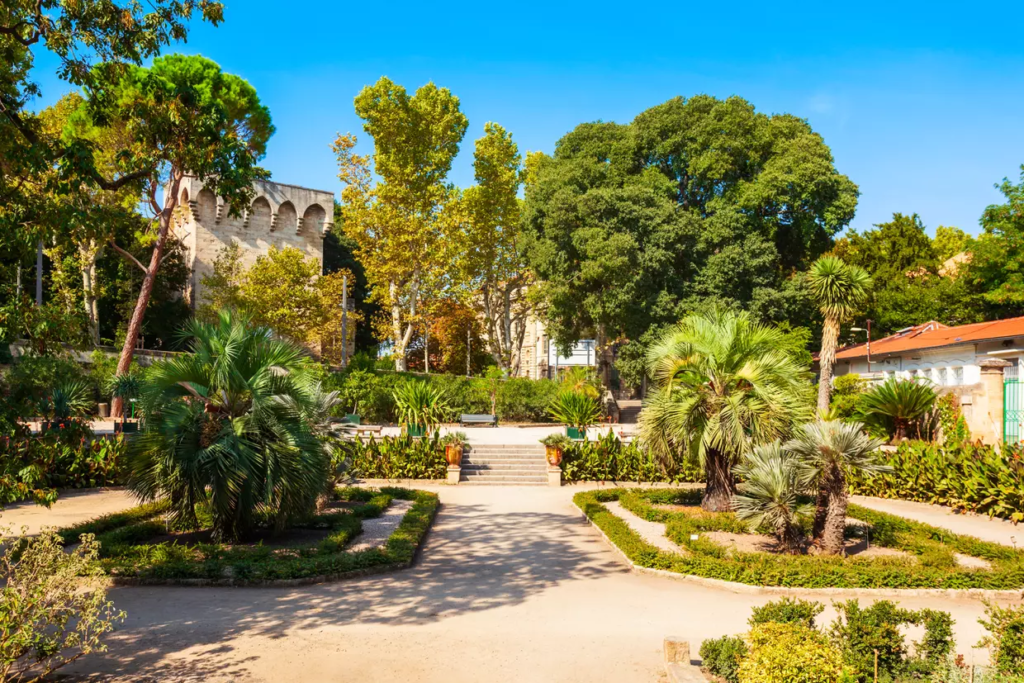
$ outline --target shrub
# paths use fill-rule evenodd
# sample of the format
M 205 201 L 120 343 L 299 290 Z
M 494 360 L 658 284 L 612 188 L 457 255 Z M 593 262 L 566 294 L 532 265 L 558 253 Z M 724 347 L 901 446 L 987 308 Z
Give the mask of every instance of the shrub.
M 842 674 L 842 660 L 839 653 L 820 632 L 798 623 L 766 623 L 755 627 L 749 634 L 750 652 L 740 665 L 738 673 L 738 683 L 836 683 Z
M 747 645 L 742 638 L 735 636 L 724 636 L 720 638 L 705 640 L 700 647 L 699 653 L 702 660 L 702 666 L 710 673 L 723 679 L 729 683 L 739 683 L 738 672 L 740 663 L 748 653 Z
M 802 624 L 810 628 L 815 628 L 815 618 L 823 612 L 824 606 L 819 602 L 785 597 L 777 601 L 773 601 L 759 607 L 754 607 L 748 623 L 752 627 L 767 623 L 793 623 Z
M 397 417 L 403 424 L 421 427 L 429 431 L 435 430 L 438 425 L 450 416 L 451 410 L 441 389 L 430 385 L 426 382 L 421 380 L 408 380 L 396 387 L 393 393 Z
M 10 389 L 10 399 L 21 417 L 31 417 L 36 416 L 49 391 L 55 386 L 63 382 L 81 382 L 86 380 L 85 372 L 80 364 L 70 359 L 56 356 L 32 355 L 20 356 L 10 370 L 7 379 Z
M 355 477 L 382 479 L 442 479 L 446 477 L 447 465 L 436 431 L 430 439 L 414 439 L 406 435 L 395 437 L 386 436 L 379 439 L 371 438 L 365 441 L 355 440 L 342 443 L 341 450 L 345 457 L 351 460 L 351 472 Z
M 833 419 L 846 420 L 855 419 L 857 412 L 857 407 L 860 397 L 867 388 L 867 383 L 857 374 L 851 374 L 836 376 L 833 382 L 830 400 L 830 406 Z
M 123 620 L 124 613 L 115 610 L 97 580 L 100 574 L 95 564 L 99 546 L 92 536 L 85 535 L 75 550 L 66 553 L 61 538 L 51 531 L 45 532 L 22 543 L 8 543 L 0 560 L 0 571 L 7 582 L 0 593 L 0 677 L 4 680 L 20 680 L 33 668 L 33 675 L 45 676 L 87 654 L 106 651 L 102 638 L 114 628 L 115 623 Z
M 985 602 L 985 618 L 978 620 L 990 633 L 980 641 L 979 646 L 989 648 L 991 661 L 1000 673 L 1017 676 L 1024 676 L 1024 607 L 1018 606 L 1001 607 L 991 602 Z
M 884 428 L 896 441 L 908 436 L 921 436 L 922 420 L 931 413 L 937 398 L 935 391 L 930 385 L 913 380 L 890 379 L 866 392 L 861 396 L 858 409 L 859 415 L 866 424 Z
M 553 399 L 548 409 L 548 413 L 556 422 L 563 423 L 569 426 L 584 429 L 597 423 L 601 417 L 601 409 L 597 400 L 581 392 L 566 390 L 562 390 Z
M 610 429 L 607 434 L 594 441 L 573 442 L 564 449 L 562 462 L 563 480 L 567 483 L 586 481 L 686 482 L 703 482 L 703 474 L 699 465 L 685 458 L 673 459 L 672 464 L 664 465 L 638 441 L 623 443 Z

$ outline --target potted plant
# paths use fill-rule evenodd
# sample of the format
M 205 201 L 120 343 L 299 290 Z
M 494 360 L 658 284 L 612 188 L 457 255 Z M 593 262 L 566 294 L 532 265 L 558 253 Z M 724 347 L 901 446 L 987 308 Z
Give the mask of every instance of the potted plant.
M 570 390 L 558 392 L 547 410 L 555 421 L 565 423 L 567 436 L 571 439 L 581 440 L 586 438 L 586 428 L 600 421 L 601 409 L 597 400 L 578 391 Z
M 439 441 L 445 447 L 445 458 L 448 465 L 452 467 L 460 467 L 464 448 L 468 438 L 464 432 L 454 432 L 446 435 Z
M 553 433 L 539 441 L 545 446 L 545 452 L 548 463 L 553 467 L 560 465 L 565 448 L 571 444 L 571 440 L 565 435 L 558 433 Z
M 409 380 L 395 388 L 393 392 L 397 414 L 401 423 L 405 425 L 406 433 L 412 437 L 423 437 L 436 428 L 450 413 L 450 409 L 442 391 L 421 380 Z
M 50 430 L 65 427 L 72 419 L 86 415 L 92 404 L 89 394 L 89 388 L 84 382 L 76 380 L 65 380 L 58 383 L 50 389 L 41 401 L 40 408 L 43 418 L 40 427 L 40 432 L 44 433 Z
M 113 376 L 107 386 L 113 398 L 122 398 L 122 410 L 120 423 L 114 425 L 116 433 L 128 433 L 137 431 L 138 427 L 137 422 L 127 422 L 125 412 L 127 405 L 132 405 L 132 415 L 134 419 L 134 402 L 141 392 L 141 379 L 138 373 L 130 371 L 123 374 Z

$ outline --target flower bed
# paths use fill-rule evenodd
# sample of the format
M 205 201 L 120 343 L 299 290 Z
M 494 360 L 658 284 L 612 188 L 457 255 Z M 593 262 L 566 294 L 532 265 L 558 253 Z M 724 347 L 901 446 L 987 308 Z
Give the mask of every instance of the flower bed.
M 349 473 L 356 477 L 372 479 L 417 479 L 422 480 L 445 479 L 447 471 L 447 464 L 444 457 L 444 449 L 436 433 L 430 438 L 415 439 L 408 436 L 370 438 L 366 440 L 356 439 L 342 443 L 341 453 L 351 461 Z
M 573 501 L 635 565 L 695 576 L 761 586 L 777 586 L 811 588 L 970 589 L 1010 590 L 1024 588 L 1024 552 L 853 505 L 849 509 L 850 516 L 869 525 L 872 545 L 903 551 L 907 557 L 852 558 L 782 555 L 757 552 L 731 552 L 703 535 L 714 531 L 737 532 L 745 530 L 731 513 L 713 514 L 661 509 L 656 504 L 699 505 L 701 491 L 670 489 L 631 490 L 613 489 L 577 493 Z M 613 500 L 643 519 L 666 524 L 666 536 L 681 548 L 681 553 L 665 552 L 645 541 L 636 531 L 602 504 Z M 989 562 L 991 569 L 971 569 L 958 566 L 954 552 Z
M 685 459 L 680 464 L 666 468 L 659 464 L 651 453 L 637 442 L 623 443 L 611 430 L 598 440 L 574 442 L 564 450 L 562 463 L 563 481 L 569 483 L 588 481 L 624 481 L 678 483 L 685 482 L 702 482 L 704 478 L 701 468 Z
M 160 501 L 60 530 L 66 544 L 74 543 L 84 533 L 95 534 L 101 546 L 99 563 L 104 572 L 118 583 L 179 583 L 213 585 L 253 585 L 320 581 L 408 566 L 431 524 L 439 505 L 437 494 L 400 488 L 383 488 L 378 491 L 348 488 L 335 490 L 335 500 L 354 504 L 349 510 L 324 512 L 289 528 L 323 536 L 315 542 L 299 540 L 292 544 L 268 546 L 261 543 L 230 546 L 209 542 L 183 543 L 176 540 L 159 541 L 168 534 L 162 516 L 170 506 Z M 362 521 L 382 515 L 394 499 L 411 500 L 413 504 L 383 547 L 348 553 L 344 548 L 362 531 Z

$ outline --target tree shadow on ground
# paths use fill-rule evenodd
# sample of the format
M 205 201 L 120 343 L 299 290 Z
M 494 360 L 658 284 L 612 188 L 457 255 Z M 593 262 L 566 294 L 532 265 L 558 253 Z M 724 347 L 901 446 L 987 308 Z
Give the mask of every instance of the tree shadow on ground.
M 453 503 L 444 505 L 414 567 L 398 572 L 301 588 L 224 588 L 126 587 L 109 592 L 116 605 L 129 613 L 128 620 L 110 643 L 110 652 L 85 660 L 80 668 L 122 675 L 159 670 L 178 679 L 228 676 L 245 662 L 232 660 L 230 641 L 239 636 L 281 638 L 303 631 L 358 624 L 417 625 L 467 613 L 514 605 L 563 582 L 598 579 L 610 573 L 628 571 L 610 556 L 598 535 L 587 528 L 587 521 L 571 513 L 499 512 L 485 506 Z M 200 645 L 209 647 L 185 660 L 165 661 L 166 655 Z

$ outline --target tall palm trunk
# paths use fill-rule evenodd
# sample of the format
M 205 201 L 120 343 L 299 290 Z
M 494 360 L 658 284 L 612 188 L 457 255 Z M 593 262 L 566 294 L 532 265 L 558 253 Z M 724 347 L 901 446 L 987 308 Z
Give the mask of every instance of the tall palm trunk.
M 828 507 L 828 492 L 823 481 L 817 490 L 815 505 L 815 511 L 812 529 L 812 538 L 813 542 L 820 544 L 824 532 Z
M 708 449 L 705 456 L 706 486 L 701 505 L 703 510 L 711 512 L 726 512 L 731 510 L 732 504 L 732 498 L 736 491 L 735 481 L 732 472 L 732 463 L 728 455 L 717 449 Z
M 823 554 L 838 555 L 843 553 L 847 509 L 848 505 L 848 495 L 845 475 L 839 467 L 834 467 L 829 474 L 827 487 L 828 493 L 828 504 L 823 533 L 820 546 Z
M 819 414 L 824 415 L 828 413 L 830 405 L 831 384 L 836 355 L 840 327 L 838 318 L 832 315 L 827 315 L 824 322 L 821 349 L 819 356 L 820 379 L 817 406 Z

